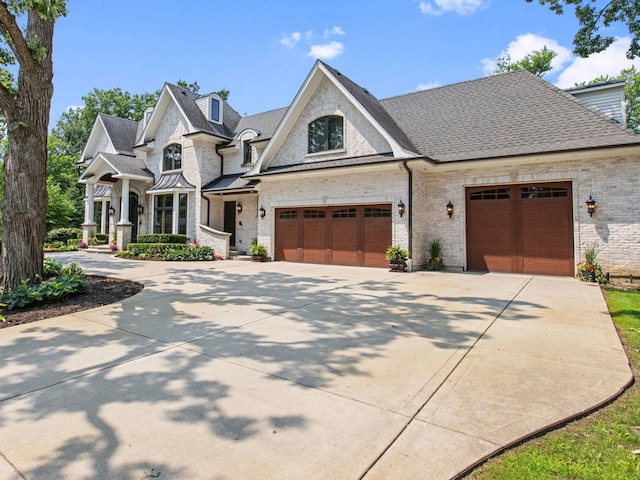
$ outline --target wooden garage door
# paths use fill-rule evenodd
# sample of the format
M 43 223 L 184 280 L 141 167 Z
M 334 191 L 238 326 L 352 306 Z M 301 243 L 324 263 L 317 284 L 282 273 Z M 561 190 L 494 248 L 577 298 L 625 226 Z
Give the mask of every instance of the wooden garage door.
M 319 207 L 306 207 L 276 210 L 276 246 L 275 259 L 279 260 L 310 263 L 363 266 L 385 267 L 389 264 L 385 257 L 385 251 L 391 243 L 391 204 L 373 205 Z
M 468 188 L 466 192 L 467 214 L 467 265 L 470 270 L 574 276 L 572 203 L 571 182 L 565 182 L 535 184 Z

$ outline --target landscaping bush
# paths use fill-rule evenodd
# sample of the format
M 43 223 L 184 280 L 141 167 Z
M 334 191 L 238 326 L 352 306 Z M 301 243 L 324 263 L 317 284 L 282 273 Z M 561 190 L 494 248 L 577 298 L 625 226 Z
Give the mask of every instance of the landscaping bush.
M 43 275 L 44 279 L 53 277 L 58 275 L 62 273 L 62 269 L 63 267 L 61 263 L 51 258 L 45 257 L 43 267 Z
M 120 256 L 127 258 L 152 259 L 157 259 L 177 261 L 206 261 L 214 259 L 214 249 L 204 246 L 190 246 L 185 244 L 171 243 L 129 243 L 125 252 L 121 252 Z
M 209 261 L 214 259 L 214 251 L 212 248 L 205 246 L 183 246 L 180 248 L 169 248 L 164 252 L 163 257 L 165 260 L 176 261 Z
M 139 234 L 137 237 L 137 243 L 142 244 L 186 244 L 188 240 L 187 236 L 182 234 Z
M 73 238 L 67 240 L 67 246 L 71 246 L 78 247 L 78 246 L 82 241 L 82 239 L 80 238 Z
M 50 231 L 46 234 L 46 239 L 44 240 L 48 243 L 57 242 L 65 243 L 70 239 L 78 238 L 78 236 L 82 237 L 82 230 L 78 228 L 58 228 Z
M 100 244 L 107 244 L 108 242 L 108 234 L 97 233 L 95 236 L 95 238 L 99 243 Z
M 56 277 L 50 280 L 38 283 L 27 280 L 22 281 L 19 286 L 3 293 L 0 302 L 5 305 L 7 309 L 20 308 L 37 301 L 50 301 L 63 299 L 69 295 L 86 289 L 88 285 L 81 269 L 77 264 L 73 263 L 67 266 L 53 265 L 59 262 L 45 260 L 46 269 L 59 271 Z

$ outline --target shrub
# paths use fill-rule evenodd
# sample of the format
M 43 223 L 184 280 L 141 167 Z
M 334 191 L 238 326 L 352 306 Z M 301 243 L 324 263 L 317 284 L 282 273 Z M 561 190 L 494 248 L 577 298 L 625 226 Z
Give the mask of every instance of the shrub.
M 108 234 L 97 233 L 95 236 L 96 241 L 97 239 L 98 244 L 107 244 L 108 242 Z
M 45 241 L 49 243 L 54 242 L 59 242 L 66 243 L 70 239 L 78 238 L 78 235 L 82 236 L 82 230 L 78 228 L 57 228 L 52 230 L 47 233 Z
M 585 260 L 577 264 L 577 271 L 578 277 L 581 281 L 590 282 L 597 282 L 600 284 L 604 284 L 608 283 L 602 268 L 597 259 L 599 251 L 597 244 L 595 242 L 585 249 Z
M 183 244 L 169 243 L 129 243 L 127 246 L 127 252 L 135 256 L 144 256 L 143 258 L 161 257 L 167 249 L 183 247 Z
M 82 241 L 82 239 L 74 238 L 72 238 L 67 240 L 67 246 L 73 246 L 78 247 L 78 246 Z
M 142 244 L 153 244 L 157 243 L 170 244 L 187 244 L 188 239 L 186 235 L 180 234 L 141 234 L 137 236 L 137 243 Z
M 60 272 L 57 277 L 41 283 L 37 283 L 26 280 L 22 281 L 20 285 L 8 291 L 4 292 L 0 300 L 10 310 L 14 308 L 18 308 L 23 307 L 37 301 L 50 301 L 63 299 L 69 295 L 86 289 L 88 285 L 81 269 L 77 264 L 73 263 L 64 267 L 60 266 Z
M 214 259 L 214 251 L 212 248 L 205 246 L 185 246 L 178 248 L 170 248 L 165 251 L 163 255 L 163 259 L 173 261 L 209 261 Z
M 43 265 L 43 277 L 48 278 L 53 277 L 58 275 L 62 272 L 62 268 L 63 268 L 61 263 L 51 258 L 45 257 Z

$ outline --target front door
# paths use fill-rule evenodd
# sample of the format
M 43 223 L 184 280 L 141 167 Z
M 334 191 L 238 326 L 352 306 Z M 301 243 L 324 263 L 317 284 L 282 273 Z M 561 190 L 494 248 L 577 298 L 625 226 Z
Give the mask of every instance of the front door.
M 137 243 L 138 225 L 138 212 L 137 208 L 139 204 L 139 195 L 133 192 L 129 192 L 129 219 L 132 225 L 131 239 L 131 243 Z
M 236 237 L 236 201 L 228 201 L 224 203 L 224 232 L 231 233 L 230 242 L 230 247 L 235 247 L 236 243 L 235 237 Z

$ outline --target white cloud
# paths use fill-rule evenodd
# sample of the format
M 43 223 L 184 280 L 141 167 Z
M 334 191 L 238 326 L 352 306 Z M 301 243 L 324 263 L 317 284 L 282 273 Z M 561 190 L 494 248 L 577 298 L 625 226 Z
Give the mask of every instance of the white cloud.
M 299 32 L 294 32 L 289 35 L 282 38 L 281 37 L 280 43 L 285 46 L 289 48 L 292 48 L 297 44 L 301 37 L 301 33 Z
M 421 91 L 436 88 L 441 86 L 441 84 L 437 82 L 429 82 L 427 83 L 419 83 L 416 88 L 417 91 Z
M 556 85 L 561 88 L 567 88 L 575 86 L 575 83 L 588 82 L 598 77 L 607 75 L 611 76 L 615 76 L 619 75 L 621 70 L 633 66 L 640 70 L 640 59 L 630 60 L 626 58 L 626 54 L 630 41 L 628 37 L 618 38 L 609 48 L 602 52 L 594 54 L 587 58 L 574 57 L 573 62 L 559 75 Z
M 323 36 L 326 39 L 334 35 L 345 35 L 345 31 L 340 27 L 339 26 L 335 26 L 331 29 L 325 29 Z
M 317 45 L 312 45 L 307 55 L 317 59 L 332 59 L 344 52 L 344 46 L 341 42 L 333 41 L 327 44 Z
M 419 7 L 422 13 L 437 16 L 444 13 L 453 12 L 462 15 L 468 15 L 473 13 L 485 5 L 483 0 L 433 0 L 433 2 L 419 1 Z
M 562 69 L 564 65 L 572 60 L 573 56 L 570 50 L 562 46 L 555 40 L 530 33 L 520 35 L 508 45 L 507 49 L 503 51 L 495 58 L 488 58 L 482 59 L 484 73 L 488 75 L 494 72 L 497 68 L 497 58 L 509 55 L 511 62 L 516 62 L 521 60 L 527 55 L 534 51 L 540 50 L 545 46 L 558 54 L 552 61 L 551 66 L 553 70 L 557 71 Z

